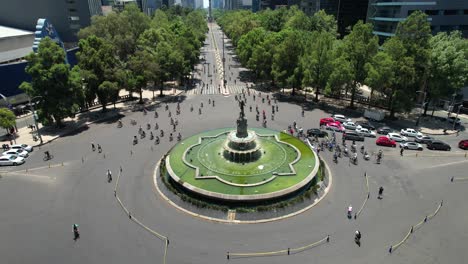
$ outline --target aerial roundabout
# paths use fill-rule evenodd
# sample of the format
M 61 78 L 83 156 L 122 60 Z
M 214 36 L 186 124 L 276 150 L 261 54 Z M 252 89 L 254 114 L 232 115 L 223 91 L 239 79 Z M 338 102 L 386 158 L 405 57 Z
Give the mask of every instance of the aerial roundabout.
M 248 128 L 244 110 L 245 102 L 239 101 L 240 113 L 237 119 L 235 128 L 222 128 L 206 131 L 191 136 L 179 142 L 162 158 L 159 173 L 167 188 L 180 195 L 205 204 L 215 204 L 223 208 L 236 209 L 248 207 L 253 212 L 257 206 L 269 205 L 274 210 L 276 204 L 286 201 L 290 201 L 311 191 L 317 196 L 325 174 L 318 157 L 309 145 L 300 139 L 287 133 L 264 128 Z

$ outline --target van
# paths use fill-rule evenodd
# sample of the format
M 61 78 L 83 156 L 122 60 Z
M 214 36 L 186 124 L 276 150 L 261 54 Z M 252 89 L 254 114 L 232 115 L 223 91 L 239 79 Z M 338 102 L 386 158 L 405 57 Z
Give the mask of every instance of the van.
M 345 140 L 360 141 L 364 141 L 364 136 L 356 132 L 357 131 L 346 130 L 343 134 L 343 139 Z

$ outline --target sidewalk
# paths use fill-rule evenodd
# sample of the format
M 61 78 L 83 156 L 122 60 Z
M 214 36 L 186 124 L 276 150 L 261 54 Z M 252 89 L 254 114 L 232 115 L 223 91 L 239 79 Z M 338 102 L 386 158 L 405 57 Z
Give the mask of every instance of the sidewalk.
M 114 119 L 118 120 L 121 113 L 132 111 L 141 111 L 143 105 L 138 104 L 138 95 L 134 94 L 136 100 L 117 103 L 114 109 L 114 105 L 108 105 L 105 113 L 102 112 L 102 106 L 96 107 L 86 112 L 80 113 L 73 118 L 66 118 L 63 122 L 65 127 L 60 129 L 53 126 L 49 126 L 45 127 L 39 124 L 39 130 L 44 144 L 51 142 L 58 138 L 75 132 L 79 130 L 83 130 L 87 129 L 88 125 L 105 120 Z M 143 93 L 144 106 L 148 107 L 171 98 L 170 95 L 180 95 L 184 90 L 176 89 L 168 89 L 163 91 L 166 97 L 156 97 L 156 100 L 153 100 L 153 92 L 150 90 L 144 90 Z M 33 146 L 37 146 L 41 145 L 39 140 L 34 142 L 33 135 L 38 133 L 35 129 L 34 131 L 27 127 L 23 127 L 18 129 L 17 136 L 13 143 L 14 144 L 25 144 Z M 0 144 L 10 144 L 10 140 L 2 136 Z M 159 91 L 155 91 L 154 95 L 159 96 Z M 125 95 L 129 93 L 122 91 L 121 95 Z

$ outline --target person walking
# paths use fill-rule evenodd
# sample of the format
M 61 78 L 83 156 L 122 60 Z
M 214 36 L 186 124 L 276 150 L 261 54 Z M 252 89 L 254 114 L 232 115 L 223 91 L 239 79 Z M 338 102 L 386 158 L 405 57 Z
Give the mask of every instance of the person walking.
M 112 174 L 109 168 L 107 171 L 107 176 L 109 184 L 112 180 Z
M 95 146 L 94 142 L 91 142 L 92 151 L 94 152 L 95 150 Z
M 379 189 L 378 195 L 378 199 L 382 199 L 382 195 L 383 195 L 384 188 L 381 186 Z
M 403 156 L 404 148 L 401 148 L 400 151 L 400 156 Z

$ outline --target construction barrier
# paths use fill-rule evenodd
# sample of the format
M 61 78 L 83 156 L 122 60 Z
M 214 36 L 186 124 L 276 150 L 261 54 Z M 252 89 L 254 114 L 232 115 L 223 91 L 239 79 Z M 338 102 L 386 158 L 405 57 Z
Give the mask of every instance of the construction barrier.
M 391 253 L 397 249 L 400 246 L 408 239 L 410 235 L 425 223 L 429 220 L 433 218 L 439 211 L 443 204 L 443 200 L 442 200 L 433 214 L 428 215 L 424 217 L 425 218 L 415 225 L 411 227 L 405 237 L 398 243 L 394 245 L 391 245 L 389 249 L 389 253 Z
M 168 237 L 161 234 L 148 227 L 141 222 L 135 217 L 133 216 L 123 203 L 118 195 L 117 190 L 119 182 L 122 172 L 122 167 L 120 167 L 119 172 L 114 189 L 114 195 L 117 201 L 121 207 L 131 220 L 152 234 L 160 239 L 165 242 L 164 254 L 163 259 L 163 264 L 166 264 L 167 251 L 169 243 L 169 241 Z
M 360 208 L 354 216 L 354 219 L 356 219 L 361 213 L 370 197 L 370 191 L 368 178 L 367 173 L 366 171 L 364 174 L 364 176 L 366 180 L 366 185 L 367 193 L 366 198 L 365 198 L 363 203 Z
M 233 257 L 252 257 L 267 256 L 284 255 L 282 254 L 289 255 L 303 251 L 319 245 L 323 243 L 328 243 L 330 240 L 330 236 L 328 235 L 322 239 L 318 241 L 301 247 L 295 248 L 289 248 L 281 250 L 264 252 L 255 252 L 241 253 L 237 253 L 227 252 L 227 259 L 229 259 Z

